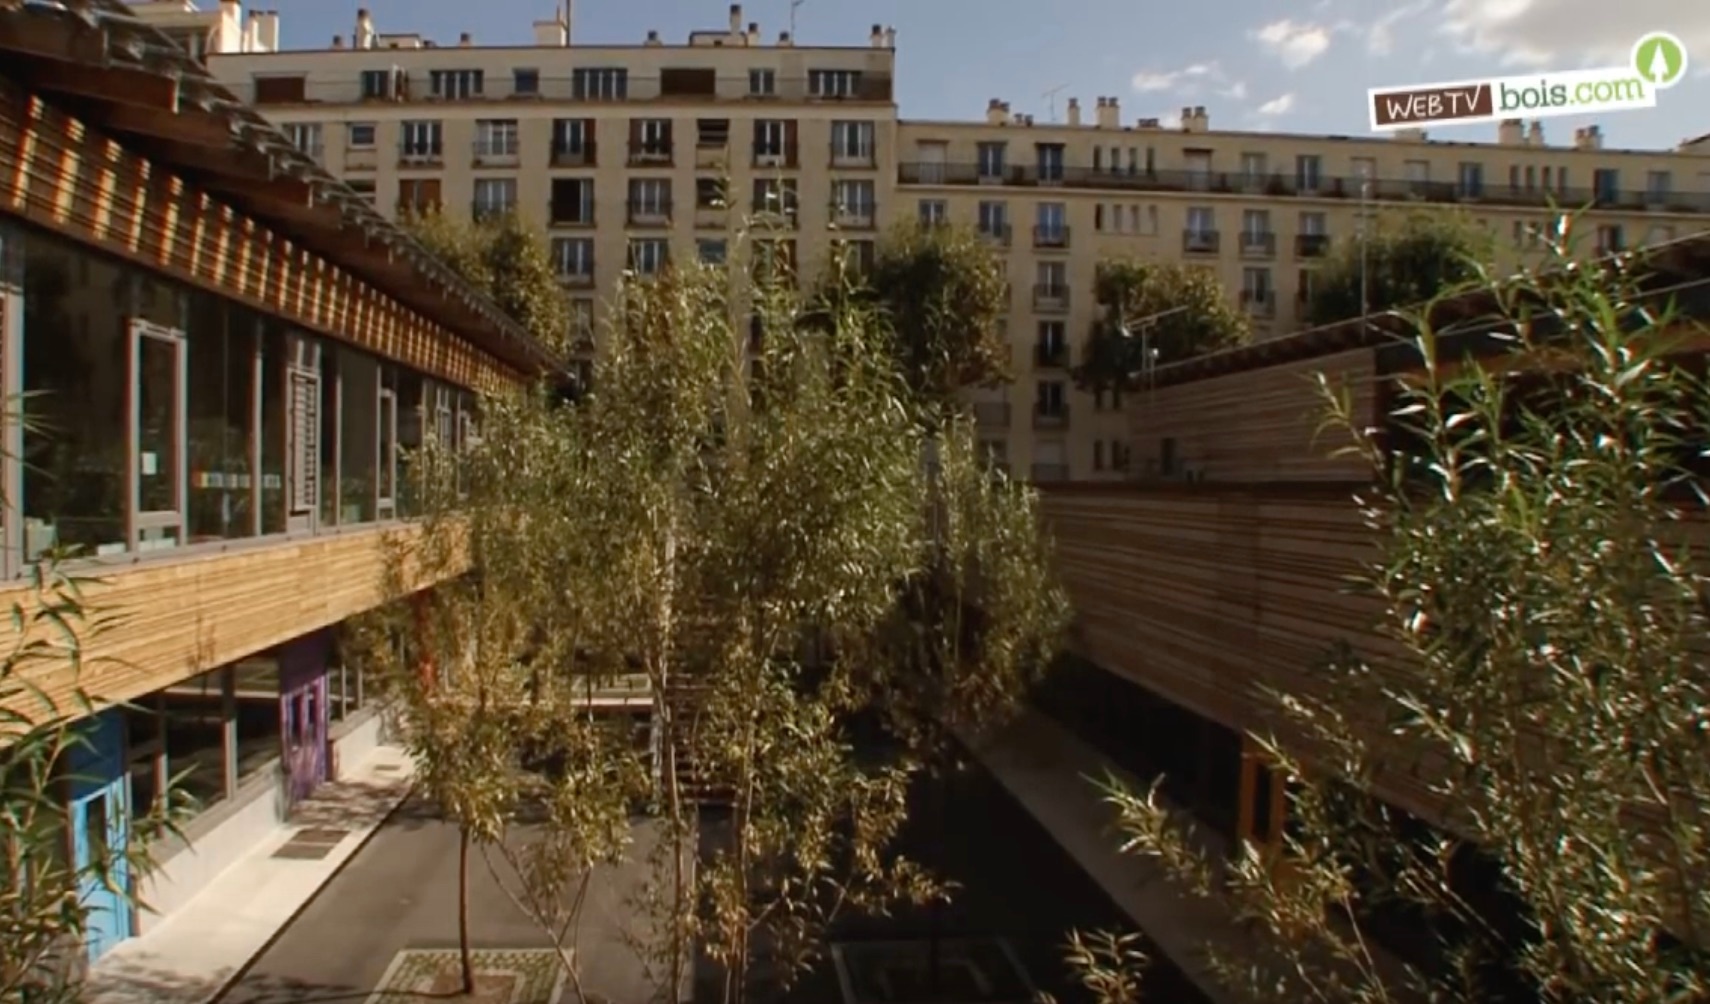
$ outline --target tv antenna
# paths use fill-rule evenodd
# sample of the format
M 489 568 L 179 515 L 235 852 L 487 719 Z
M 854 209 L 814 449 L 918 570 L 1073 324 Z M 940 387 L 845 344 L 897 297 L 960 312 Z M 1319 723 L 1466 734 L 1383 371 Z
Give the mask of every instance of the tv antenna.
M 1061 84 L 1042 93 L 1042 97 L 1048 101 L 1049 116 L 1052 123 L 1057 122 L 1057 95 L 1068 87 L 1068 84 Z
M 789 27 L 791 38 L 795 40 L 797 26 L 796 19 L 797 11 L 805 2 L 805 0 L 790 0 L 789 13 Z

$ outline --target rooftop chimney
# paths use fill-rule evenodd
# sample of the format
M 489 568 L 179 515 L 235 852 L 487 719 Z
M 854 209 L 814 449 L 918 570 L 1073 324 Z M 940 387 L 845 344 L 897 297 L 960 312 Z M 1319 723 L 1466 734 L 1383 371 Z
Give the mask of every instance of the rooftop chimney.
M 884 35 L 884 48 L 891 49 L 896 49 L 897 30 L 893 27 L 886 27 Z
M 357 11 L 355 31 L 353 35 L 353 47 L 362 50 L 373 49 L 375 45 L 376 33 L 371 15 L 368 9 L 364 8 Z
M 470 47 L 473 43 L 472 33 L 464 32 L 459 35 L 459 47 Z
M 1001 125 L 1005 121 L 1006 114 L 1003 103 L 997 98 L 991 98 L 986 113 L 986 121 L 988 125 Z
M 870 34 L 870 45 L 875 48 L 883 47 L 884 32 L 882 25 L 878 24 L 872 24 Z
M 1499 124 L 1498 135 L 1498 143 L 1505 146 L 1514 145 L 1522 145 L 1525 140 L 1525 132 L 1523 120 L 1517 118 L 1503 119 Z
M 550 20 L 534 21 L 533 28 L 535 45 L 545 47 L 563 47 L 569 44 L 569 31 L 563 7 L 555 8 L 554 17 Z
M 1423 143 L 1427 141 L 1429 135 L 1425 130 L 1416 128 L 1396 129 L 1392 134 L 1392 139 L 1398 141 Z
M 750 47 L 758 46 L 760 41 L 760 30 L 757 22 L 750 22 L 747 27 L 745 42 Z
M 1120 106 L 1117 97 L 1099 97 L 1095 112 L 1095 128 L 1115 130 L 1120 128 Z
M 253 33 L 252 40 L 252 50 L 259 52 L 277 52 L 280 44 L 279 19 L 277 12 L 272 10 L 252 11 L 249 18 Z
M 1067 108 L 1067 124 L 1073 127 L 1077 127 L 1082 124 L 1081 109 L 1077 98 L 1072 97 L 1068 99 Z
M 1545 138 L 1542 123 L 1538 120 L 1534 120 L 1530 125 L 1527 138 L 1528 145 L 1540 147 L 1545 146 Z
M 1202 133 L 1209 130 L 1209 118 L 1205 106 L 1194 106 L 1188 109 L 1184 109 L 1184 114 L 1182 120 L 1182 127 L 1185 132 Z
M 742 34 L 743 28 L 743 10 L 740 4 L 731 4 L 729 10 L 729 25 L 731 34 Z
M 344 38 L 340 35 L 336 35 L 332 37 L 331 48 L 335 50 L 342 50 L 344 47 Z
M 1585 150 L 1596 150 L 1602 148 L 1602 140 L 1600 126 L 1593 125 L 1575 130 L 1575 138 L 1574 145 L 1576 149 Z
M 787 31 L 782 31 L 779 36 L 778 43 L 778 47 L 789 47 L 793 46 L 793 42 L 791 33 Z

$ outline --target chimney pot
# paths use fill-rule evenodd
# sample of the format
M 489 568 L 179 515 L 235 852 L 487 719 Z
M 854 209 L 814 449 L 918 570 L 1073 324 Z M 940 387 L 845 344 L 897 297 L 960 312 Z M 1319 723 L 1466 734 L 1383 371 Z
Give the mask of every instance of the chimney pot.
M 465 32 L 460 34 L 459 39 L 459 45 L 465 47 L 472 45 L 472 33 Z
M 1078 98 L 1074 97 L 1068 98 L 1068 107 L 1073 108 L 1079 108 Z
M 344 48 L 344 43 L 342 35 L 334 35 L 332 39 L 331 46 L 334 49 L 340 49 Z
M 751 33 L 757 33 L 759 29 L 759 26 L 757 22 L 749 22 L 748 27 L 748 31 Z

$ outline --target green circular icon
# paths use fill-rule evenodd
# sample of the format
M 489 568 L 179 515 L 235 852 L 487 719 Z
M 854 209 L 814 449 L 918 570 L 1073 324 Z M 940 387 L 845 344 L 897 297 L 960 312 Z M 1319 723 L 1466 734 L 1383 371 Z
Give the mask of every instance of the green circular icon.
M 1632 64 L 1637 73 L 1657 89 L 1668 88 L 1684 79 L 1688 66 L 1688 57 L 1686 47 L 1679 37 L 1667 32 L 1651 32 L 1642 37 L 1635 45 L 1632 51 Z

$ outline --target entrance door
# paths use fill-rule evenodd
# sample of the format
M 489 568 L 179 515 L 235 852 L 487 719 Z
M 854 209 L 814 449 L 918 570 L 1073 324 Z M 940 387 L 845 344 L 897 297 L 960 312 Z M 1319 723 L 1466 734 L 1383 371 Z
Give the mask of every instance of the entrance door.
M 326 681 L 324 676 L 289 693 L 282 699 L 284 752 L 288 785 L 289 802 L 293 806 L 311 796 L 316 788 L 327 779 L 326 740 Z
M 71 823 L 74 865 L 80 876 L 80 901 L 87 911 L 86 946 L 89 960 L 94 962 L 131 934 L 128 862 L 125 855 L 129 843 L 127 777 L 122 776 L 86 793 L 71 802 Z

